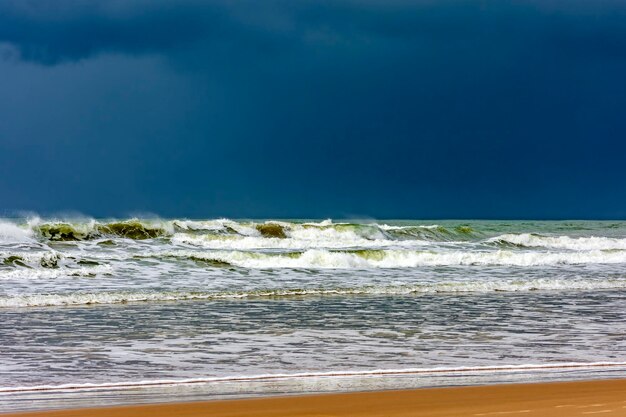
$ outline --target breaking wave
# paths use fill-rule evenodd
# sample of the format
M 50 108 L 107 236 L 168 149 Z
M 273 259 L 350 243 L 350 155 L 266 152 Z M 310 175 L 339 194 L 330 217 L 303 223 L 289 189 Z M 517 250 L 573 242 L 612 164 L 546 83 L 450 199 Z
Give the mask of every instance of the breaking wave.
M 322 245 L 337 241 L 336 245 L 341 244 L 355 246 L 378 242 L 427 241 L 435 242 L 466 241 L 481 235 L 467 225 L 460 225 L 446 228 L 438 225 L 392 226 L 384 224 L 335 223 L 329 220 L 305 223 L 277 221 L 255 222 L 237 221 L 221 219 L 203 221 L 183 220 L 149 220 L 132 219 L 113 221 L 84 220 L 78 221 L 45 221 L 39 218 L 33 218 L 22 224 L 7 222 L 0 223 L 0 242 L 21 241 L 25 239 L 39 238 L 45 241 L 85 241 L 110 237 L 140 240 L 164 237 L 173 238 L 176 242 L 206 246 L 216 245 L 220 240 L 227 244 L 240 240 L 241 247 L 265 247 L 272 245 L 289 247 L 296 244 L 292 242 L 308 242 L 310 246 L 316 243 Z M 281 241 L 291 241 L 292 243 L 281 243 Z
M 626 250 L 626 239 L 603 237 L 580 237 L 558 236 L 545 236 L 536 234 L 525 233 L 521 234 L 506 234 L 489 239 L 490 242 L 498 243 L 530 248 L 539 247 L 554 249 L 564 249 L 578 251 L 607 250 Z
M 137 220 L 129 220 L 125 221 L 102 223 L 91 221 L 87 223 L 77 223 L 73 224 L 60 222 L 35 224 L 32 227 L 33 231 L 43 238 L 53 241 L 70 241 L 91 240 L 109 236 L 127 238 L 137 240 L 150 239 L 167 235 L 167 230 L 157 225 L 152 225 L 143 223 Z
M 93 277 L 103 273 L 109 273 L 111 269 L 110 265 L 104 264 L 97 261 L 85 259 L 70 258 L 63 256 L 59 251 L 53 251 L 36 252 L 32 251 L 10 252 L 0 252 L 0 280 L 7 279 L 36 279 L 40 278 L 49 279 L 63 277 Z
M 116 273 L 145 274 L 185 271 L 203 272 L 207 268 L 243 268 L 264 273 L 272 269 L 340 269 L 353 270 L 434 267 L 485 266 L 522 267 L 600 264 L 626 264 L 626 239 L 616 235 L 619 231 L 612 230 L 608 236 L 557 236 L 532 233 L 502 233 L 512 226 L 498 224 L 469 226 L 445 221 L 445 226 L 434 224 L 401 225 L 369 223 L 363 224 L 325 220 L 320 222 L 256 221 L 237 221 L 226 219 L 202 220 L 145 220 L 135 219 L 108 221 L 91 220 L 69 221 L 52 221 L 35 218 L 24 222 L 0 221 L 0 278 L 37 277 L 59 277 L 77 274 L 89 276 L 114 269 Z M 534 230 L 553 231 L 538 223 Z
M 339 269 L 401 268 L 425 266 L 463 266 L 482 265 L 505 266 L 540 266 L 566 264 L 609 264 L 626 263 L 626 251 L 552 252 L 527 252 L 504 250 L 479 252 L 475 251 L 438 251 L 392 250 L 368 250 L 336 251 L 316 249 L 299 252 L 279 253 L 269 253 L 238 251 L 211 251 L 207 252 L 187 251 L 175 251 L 145 256 L 169 257 L 204 261 L 210 263 L 255 269 L 284 268 L 297 268 L 320 269 L 326 268 Z
M 38 267 L 39 266 L 45 268 L 57 268 L 63 256 L 58 251 L 52 251 L 36 252 L 31 251 L 27 252 L 0 252 L 0 265 L 30 268 Z
M 436 225 L 398 226 L 390 226 L 383 224 L 334 223 L 329 220 L 316 223 L 301 223 L 270 221 L 262 223 L 246 222 L 237 222 L 225 219 L 204 222 L 175 220 L 172 224 L 176 233 L 172 237 L 172 243 L 192 245 L 210 249 L 225 249 L 240 250 L 273 248 L 280 249 L 331 248 L 400 246 L 426 245 L 431 242 L 465 241 L 479 235 L 468 226 L 459 226 L 447 228 Z

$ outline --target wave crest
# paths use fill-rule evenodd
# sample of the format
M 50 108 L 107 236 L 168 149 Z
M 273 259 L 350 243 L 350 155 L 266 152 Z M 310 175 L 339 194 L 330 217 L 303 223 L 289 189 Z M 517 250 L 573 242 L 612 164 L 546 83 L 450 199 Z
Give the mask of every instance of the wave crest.
M 43 223 L 34 225 L 33 230 L 40 236 L 51 241 L 74 241 L 91 240 L 106 237 L 119 237 L 137 240 L 149 239 L 167 235 L 168 233 L 164 228 L 145 224 L 135 219 L 131 220 L 105 223 L 100 223 L 93 221 L 86 223 Z
M 408 250 L 365 249 L 361 250 L 338 250 L 310 249 L 303 251 L 296 251 L 285 253 L 270 253 L 243 251 L 172 251 L 144 256 L 151 257 L 166 257 L 196 260 L 203 260 L 208 263 L 215 263 L 253 269 L 288 268 L 327 269 L 411 268 L 425 266 L 521 266 L 528 267 L 567 264 L 571 265 L 582 264 L 607 264 L 626 263 L 626 251 L 605 252 L 601 251 L 579 252 L 525 252 L 504 250 L 479 252 L 475 251 L 447 251 L 443 252 Z
M 603 237 L 581 237 L 559 236 L 547 236 L 529 233 L 524 233 L 520 234 L 508 234 L 502 235 L 489 239 L 489 242 L 504 245 L 508 245 L 531 248 L 540 247 L 552 249 L 565 249 L 574 251 L 613 250 L 626 250 L 626 239 Z
M 253 247 L 251 241 L 255 238 L 260 241 L 267 239 L 265 243 L 256 242 L 257 247 L 265 247 L 278 240 L 291 241 L 289 245 L 294 246 L 299 242 L 309 242 L 302 247 L 313 247 L 317 241 L 322 246 L 337 241 L 346 246 L 367 246 L 369 241 L 379 245 L 381 242 L 396 243 L 421 241 L 428 242 L 466 241 L 478 238 L 480 234 L 467 225 L 445 227 L 437 225 L 414 225 L 394 226 L 373 223 L 363 224 L 331 221 L 309 222 L 268 221 L 264 222 L 238 221 L 226 219 L 204 220 L 143 220 L 135 218 L 126 220 L 100 221 L 92 219 L 72 221 L 53 221 L 34 218 L 22 224 L 11 222 L 0 222 L 0 242 L 14 242 L 31 239 L 35 237 L 48 241 L 86 241 L 104 238 L 124 238 L 136 240 L 151 239 L 162 237 L 175 237 L 184 243 L 195 244 L 203 238 L 207 240 L 247 240 L 246 246 Z

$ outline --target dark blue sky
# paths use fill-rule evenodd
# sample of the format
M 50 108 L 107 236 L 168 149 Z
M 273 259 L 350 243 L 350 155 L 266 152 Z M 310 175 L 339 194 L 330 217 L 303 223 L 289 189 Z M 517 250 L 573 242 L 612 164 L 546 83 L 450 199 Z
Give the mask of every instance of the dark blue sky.
M 148 212 L 170 217 L 364 217 L 387 218 L 626 218 L 626 3 L 621 0 L 450 1 L 446 0 L 225 1 L 174 0 L 3 0 L 0 4 L 0 214 L 21 210 L 49 213 L 71 210 L 95 216 L 119 216 Z

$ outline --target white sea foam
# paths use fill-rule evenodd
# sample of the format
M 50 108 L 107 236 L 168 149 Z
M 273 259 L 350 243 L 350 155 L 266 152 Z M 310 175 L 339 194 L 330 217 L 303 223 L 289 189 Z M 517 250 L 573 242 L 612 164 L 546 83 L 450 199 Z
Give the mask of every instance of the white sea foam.
M 318 222 L 309 222 L 303 223 L 303 225 L 307 225 L 320 227 L 324 227 L 331 226 L 335 224 L 343 224 L 341 223 L 335 223 L 331 220 L 333 219 L 325 219 L 325 220 Z
M 391 231 L 400 230 L 406 230 L 409 226 L 395 226 L 384 224 L 377 225 L 379 224 L 375 225 L 377 226 L 383 230 Z M 440 225 L 434 224 L 432 225 L 426 225 L 410 226 L 410 227 L 415 228 L 420 228 L 424 229 L 435 230 L 441 227 Z
M 209 220 L 174 220 L 171 222 L 172 226 L 176 227 L 183 230 L 192 231 L 204 230 L 205 231 L 217 231 L 225 229 L 227 227 L 232 227 L 233 229 L 240 224 L 234 221 L 224 218 L 219 219 Z
M 0 251 L 0 261 L 14 257 L 25 264 L 36 265 L 53 266 L 57 265 L 59 261 L 63 259 L 64 256 L 59 252 L 55 250 L 39 251 L 31 250 L 27 251 L 21 250 L 23 251 Z
M 209 249 L 249 250 L 254 249 L 294 249 L 371 247 L 376 248 L 392 246 L 421 246 L 431 243 L 424 240 L 401 241 L 389 239 L 377 225 L 356 226 L 342 223 L 332 223 L 329 219 L 319 223 L 306 223 L 300 224 L 274 221 L 266 223 L 280 226 L 286 238 L 264 236 L 256 227 L 260 224 L 250 223 L 240 223 L 224 219 L 203 222 L 177 221 L 173 223 L 185 231 L 219 231 L 228 228 L 237 232 L 234 234 L 204 234 L 176 233 L 172 238 L 172 242 L 176 244 L 189 244 Z
M 481 265 L 508 266 L 540 266 L 566 264 L 607 264 L 626 263 L 626 251 L 605 252 L 601 251 L 575 252 L 527 252 L 503 250 L 478 252 L 474 251 L 439 251 L 389 250 L 341 251 L 332 251 L 320 249 L 311 249 L 301 253 L 277 254 L 237 251 L 213 251 L 209 252 L 183 251 L 165 252 L 162 256 L 198 258 L 225 262 L 235 266 L 258 269 L 269 268 L 324 268 L 347 269 L 392 268 L 409 268 L 423 266 L 458 266 Z
M 253 223 L 237 222 L 226 219 L 208 221 L 183 221 L 177 220 L 172 223 L 182 231 L 173 235 L 172 242 L 176 244 L 188 244 L 213 249 L 229 249 L 238 250 L 261 249 L 288 249 L 378 247 L 399 246 L 414 247 L 429 244 L 431 240 L 419 239 L 415 236 L 410 239 L 395 239 L 384 231 L 400 231 L 408 228 L 401 226 L 392 226 L 372 224 L 360 225 L 345 223 L 333 223 L 330 219 L 317 223 L 295 223 L 276 221 L 261 223 Z M 284 238 L 263 235 L 257 227 L 268 224 L 280 226 Z M 438 227 L 439 226 L 425 226 L 407 227 L 411 230 L 422 228 L 426 230 Z M 219 232 L 234 231 L 235 233 L 220 233 L 200 234 L 192 233 L 197 231 Z
M 579 251 L 604 250 L 626 250 L 626 239 L 603 237 L 580 237 L 558 236 L 545 236 L 525 233 L 523 234 L 506 234 L 489 239 L 490 242 L 502 242 L 527 247 L 541 247 L 555 249 L 563 249 Z
M 414 240 L 406 241 L 396 241 L 381 239 L 373 240 L 365 239 L 352 232 L 339 232 L 333 229 L 318 230 L 312 229 L 304 229 L 290 232 L 289 238 L 285 239 L 268 237 L 254 236 L 224 235 L 194 235 L 178 233 L 172 237 L 172 243 L 176 244 L 191 245 L 209 249 L 242 250 L 265 249 L 287 249 L 292 250 L 299 249 L 328 248 L 332 249 L 349 248 L 418 247 L 431 245 L 431 242 Z
M 427 282 L 416 284 L 385 286 L 368 286 L 348 288 L 291 288 L 265 289 L 246 291 L 214 292 L 186 291 L 154 291 L 80 292 L 61 294 L 37 294 L 6 296 L 0 297 L 0 308 L 38 307 L 49 306 L 103 304 L 116 304 L 132 302 L 158 302 L 192 300 L 219 300 L 255 298 L 322 297 L 345 296 L 354 296 L 425 295 L 443 293 L 456 293 L 460 294 L 500 292 L 557 291 L 573 291 L 626 289 L 626 278 L 609 280 L 555 279 L 510 280 L 465 282 Z
M 53 279 L 73 277 L 93 277 L 101 274 L 110 273 L 112 269 L 110 265 L 99 265 L 92 267 L 56 268 L 57 269 L 39 268 L 21 268 L 0 270 L 0 281 L 5 280 L 28 280 L 49 279 Z M 2 306 L 2 301 L 0 301 L 0 306 Z

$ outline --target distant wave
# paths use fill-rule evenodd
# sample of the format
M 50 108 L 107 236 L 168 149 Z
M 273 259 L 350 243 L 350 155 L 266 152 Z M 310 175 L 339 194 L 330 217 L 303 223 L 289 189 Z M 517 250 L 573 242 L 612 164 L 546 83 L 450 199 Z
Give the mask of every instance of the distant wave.
M 259 245 L 263 247 L 281 240 L 289 240 L 311 242 L 330 242 L 337 239 L 344 244 L 357 245 L 374 241 L 401 241 L 408 240 L 441 241 L 467 240 L 476 236 L 476 231 L 465 225 L 447 228 L 436 225 L 390 226 L 383 224 L 334 223 L 329 220 L 321 222 L 297 223 L 280 221 L 246 222 L 223 219 L 201 221 L 183 220 L 150 220 L 131 219 L 115 221 L 99 221 L 94 219 L 78 221 L 46 221 L 39 218 L 28 219 L 25 224 L 18 224 L 5 221 L 0 222 L 0 242 L 20 241 L 35 238 L 50 241 L 79 241 L 99 239 L 108 237 L 141 240 L 175 236 L 178 241 L 188 243 L 210 245 L 210 240 L 245 238 L 261 238 L 268 239 L 270 243 Z
M 374 223 L 363 224 L 326 221 L 318 222 L 297 222 L 275 221 L 258 222 L 223 219 L 207 220 L 151 220 L 131 219 L 111 221 L 86 220 L 76 221 L 51 221 L 34 218 L 22 223 L 0 221 L 0 243 L 11 243 L 32 241 L 51 242 L 84 241 L 114 239 L 146 240 L 163 238 L 176 245 L 188 245 L 211 249 L 247 250 L 256 249 L 308 249 L 325 248 L 330 249 L 351 248 L 420 247 L 435 243 L 482 243 L 506 247 L 563 249 L 575 251 L 608 250 L 626 250 L 626 238 L 588 236 L 584 237 L 554 236 L 531 233 L 509 233 L 490 237 L 468 225 L 444 226 L 433 224 L 400 226 Z
M 500 292 L 559 291 L 572 291 L 626 289 L 626 278 L 622 279 L 599 280 L 581 279 L 547 279 L 459 282 L 440 282 L 386 286 L 366 286 L 350 288 L 291 288 L 265 289 L 246 291 L 210 292 L 194 291 L 130 291 L 108 292 L 80 292 L 60 294 L 38 294 L 7 296 L 0 296 L 0 308 L 32 307 L 103 304 L 118 304 L 138 302 L 158 302 L 192 300 L 214 300 L 257 299 L 285 299 L 297 297 L 369 296 L 449 294 L 454 293 L 462 294 Z
M 134 219 L 124 221 L 104 223 L 93 221 L 86 223 L 41 223 L 32 225 L 32 228 L 39 236 L 52 241 L 69 241 L 90 240 L 110 236 L 126 238 L 137 240 L 150 239 L 167 235 L 168 231 L 159 225 L 152 225 L 143 223 L 138 220 Z

